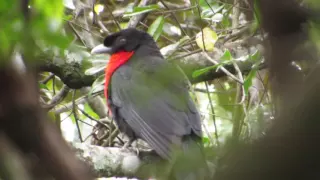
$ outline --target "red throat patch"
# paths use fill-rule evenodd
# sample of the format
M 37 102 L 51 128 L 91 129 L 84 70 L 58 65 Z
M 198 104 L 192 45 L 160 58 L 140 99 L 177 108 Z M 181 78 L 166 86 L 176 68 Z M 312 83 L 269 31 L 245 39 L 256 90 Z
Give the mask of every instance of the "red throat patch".
M 108 89 L 111 79 L 112 76 L 115 71 L 122 65 L 127 62 L 134 53 L 133 51 L 129 52 L 124 51 L 120 51 L 120 52 L 115 53 L 111 55 L 110 59 L 106 68 L 105 69 L 105 82 L 104 95 L 105 95 L 107 102 L 108 100 Z M 111 114 L 110 107 L 108 106 L 109 108 L 109 112 L 111 116 Z

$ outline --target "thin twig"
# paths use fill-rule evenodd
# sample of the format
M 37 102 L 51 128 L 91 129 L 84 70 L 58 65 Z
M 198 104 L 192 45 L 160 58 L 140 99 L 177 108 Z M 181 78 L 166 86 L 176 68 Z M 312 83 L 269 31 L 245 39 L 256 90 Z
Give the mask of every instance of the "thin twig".
M 52 85 L 53 95 L 57 94 L 56 93 L 56 85 L 55 87 L 56 83 L 56 80 L 55 75 L 52 80 Z
M 106 5 L 105 6 L 107 9 L 111 17 L 116 25 L 119 31 L 120 29 L 121 31 L 121 27 L 119 23 L 116 19 L 112 13 L 111 9 Z
M 243 81 L 240 80 L 236 77 L 230 72 L 225 68 L 223 66 L 219 68 L 228 76 L 234 80 L 241 84 L 243 84 Z M 204 53 L 205 57 L 214 64 L 216 65 L 219 64 L 216 60 L 212 59 L 205 51 Z
M 206 50 L 206 48 L 204 39 L 204 35 L 203 28 L 201 28 L 201 33 L 203 48 L 205 52 Z M 200 20 L 201 20 L 201 12 L 198 0 L 197 2 L 196 0 L 197 5 L 197 9 Z
M 77 109 L 76 106 L 77 108 L 75 101 L 76 89 L 75 91 L 74 89 L 72 98 L 73 108 L 73 113 L 75 120 L 77 128 L 80 141 L 82 143 L 83 141 L 80 128 L 79 124 L 78 120 L 79 122 L 79 118 L 77 113 Z
M 215 135 L 217 146 L 220 147 L 219 137 L 218 134 L 218 128 L 217 128 L 215 115 L 214 115 L 215 113 L 211 97 L 210 95 L 207 81 L 206 80 L 205 84 L 207 92 L 207 94 L 211 110 L 212 114 L 213 126 L 214 124 L 215 131 Z
M 101 38 L 102 38 L 104 37 L 99 34 L 97 34 L 86 28 L 81 26 L 78 24 L 72 21 L 66 20 L 64 18 L 64 22 L 65 21 L 72 24 L 73 25 L 74 25 L 87 32 L 91 33 L 91 34 Z M 98 28 L 93 26 L 93 28 L 99 29 Z
M 191 52 L 176 56 L 173 57 L 168 60 L 170 60 L 181 59 L 185 57 L 189 56 L 193 54 L 196 54 L 202 52 L 202 50 L 200 49 L 196 49 L 198 50 L 195 50 Z
M 40 81 L 40 83 L 45 84 L 55 76 L 53 73 L 50 73 L 49 76 L 48 76 L 44 79 Z
M 108 138 L 101 146 L 103 146 L 103 147 L 107 145 L 111 146 L 111 144 L 115 138 L 116 138 L 119 133 L 119 130 L 117 126 L 111 134 L 110 134 Z
M 80 112 L 91 120 L 94 121 L 99 122 L 99 121 L 88 114 L 83 110 L 81 108 L 80 109 L 78 105 L 76 105 L 78 109 Z
M 102 90 L 91 94 L 91 96 L 90 95 L 86 95 L 81 97 L 76 100 L 76 103 L 77 105 L 86 103 L 88 100 L 86 99 L 90 97 L 88 96 L 92 97 L 95 97 L 102 94 L 103 92 L 103 90 Z M 55 111 L 55 113 L 59 114 L 70 110 L 71 108 L 72 110 L 73 104 L 72 102 L 71 102 L 67 104 L 62 106 L 61 108 L 57 108 Z
M 85 139 L 84 137 L 84 142 L 86 142 L 89 138 L 91 135 L 94 139 L 99 140 L 94 136 L 95 134 L 99 129 L 93 129 L 93 130 Z
M 94 121 L 99 124 L 109 129 L 111 128 L 104 123 L 94 118 L 88 114 L 83 110 L 77 106 L 79 111 L 84 115 L 90 119 L 90 120 Z
M 181 27 L 180 23 L 176 16 L 173 12 L 169 13 L 171 14 L 174 20 L 177 24 L 178 26 L 185 36 L 189 36 L 188 35 L 185 30 Z M 166 4 L 163 0 L 160 0 L 160 1 L 164 6 L 166 9 L 171 10 Z M 192 48 L 195 49 L 193 45 L 191 43 Z
M 241 71 L 237 63 L 233 62 L 233 65 L 237 73 L 237 75 L 240 80 L 240 81 L 244 82 L 244 79 Z M 241 87 L 240 86 L 241 90 L 241 99 L 239 103 L 241 104 L 242 103 L 245 101 L 245 91 L 244 86 L 243 84 L 239 84 Z
M 72 28 L 71 29 L 74 33 L 79 41 L 81 41 L 82 44 L 87 48 L 88 48 L 86 44 L 78 33 L 74 27 L 71 23 L 72 22 L 68 21 L 68 25 Z
M 63 86 L 57 94 L 45 105 L 44 106 L 45 109 L 49 110 L 56 106 L 58 104 L 67 96 L 70 89 L 68 86 L 64 85 Z
M 97 23 L 99 26 L 103 31 L 104 32 L 108 34 L 110 34 L 109 30 L 105 27 L 101 20 L 99 20 L 98 18 Z
M 246 107 L 244 103 L 245 99 L 245 92 L 243 84 L 237 84 L 237 91 L 235 100 L 235 104 L 237 104 L 240 106 L 235 106 L 233 116 L 233 132 L 232 132 L 234 140 L 238 140 L 240 135 L 246 118 L 247 118 L 246 113 Z M 239 22 L 240 10 L 236 7 L 235 7 L 238 3 L 239 5 L 239 0 L 234 0 L 233 9 L 232 27 L 234 28 L 238 26 Z M 244 82 L 244 77 L 243 79 L 242 73 L 238 65 L 234 62 L 233 61 L 233 65 L 237 74 L 237 75 L 241 82 Z
M 55 113 L 60 114 L 68 111 L 72 109 L 73 105 L 73 103 L 71 102 L 65 105 L 62 105 L 62 107 L 58 108 L 55 109 Z M 77 105 L 86 103 L 87 101 L 88 100 L 84 97 L 82 97 L 78 98 L 76 101 L 75 99 L 75 104 Z

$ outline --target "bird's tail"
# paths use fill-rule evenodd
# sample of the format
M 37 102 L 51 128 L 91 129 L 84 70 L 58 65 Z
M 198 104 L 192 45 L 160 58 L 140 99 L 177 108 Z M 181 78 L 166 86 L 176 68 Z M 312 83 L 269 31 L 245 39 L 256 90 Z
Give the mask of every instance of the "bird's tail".
M 189 136 L 188 137 L 184 137 L 183 141 L 182 150 L 180 153 L 178 152 L 173 165 L 170 179 L 177 180 L 205 180 L 209 179 L 210 175 L 210 173 L 206 160 L 202 143 L 201 144 L 201 139 Z

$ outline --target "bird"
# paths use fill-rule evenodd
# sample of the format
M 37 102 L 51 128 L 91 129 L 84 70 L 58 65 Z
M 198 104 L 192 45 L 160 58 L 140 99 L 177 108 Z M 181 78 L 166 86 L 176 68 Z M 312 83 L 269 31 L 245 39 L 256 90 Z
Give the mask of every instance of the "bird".
M 114 120 L 120 131 L 129 136 L 129 142 L 124 146 L 128 146 L 137 139 L 141 139 L 148 143 L 151 148 L 162 158 L 171 162 L 178 164 L 174 159 L 174 150 L 178 148 L 184 158 L 194 162 L 186 163 L 180 162 L 180 165 L 189 167 L 177 168 L 170 179 L 203 180 L 207 173 L 207 167 L 205 155 L 202 142 L 202 131 L 200 115 L 196 106 L 189 93 L 189 81 L 181 68 L 177 65 L 166 60 L 162 55 L 159 48 L 151 35 L 144 31 L 133 28 L 127 28 L 109 35 L 104 39 L 103 43 L 95 47 L 91 50 L 91 54 L 110 54 L 110 58 L 105 71 L 105 78 L 104 93 L 108 107 Z M 199 161 L 198 165 L 194 164 Z

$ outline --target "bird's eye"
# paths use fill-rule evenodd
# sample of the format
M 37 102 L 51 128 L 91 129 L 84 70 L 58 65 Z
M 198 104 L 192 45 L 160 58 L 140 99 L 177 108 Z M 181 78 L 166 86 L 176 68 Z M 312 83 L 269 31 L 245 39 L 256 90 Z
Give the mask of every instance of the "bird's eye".
M 118 41 L 122 44 L 125 44 L 126 43 L 126 39 L 124 38 L 122 38 Z

